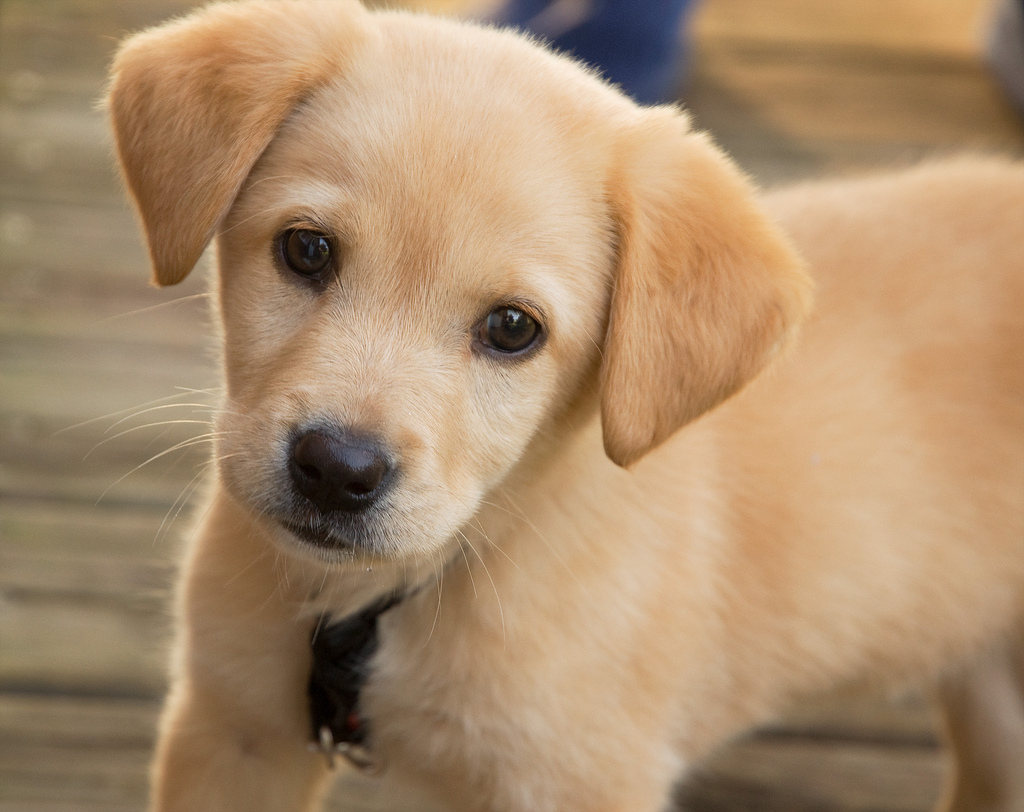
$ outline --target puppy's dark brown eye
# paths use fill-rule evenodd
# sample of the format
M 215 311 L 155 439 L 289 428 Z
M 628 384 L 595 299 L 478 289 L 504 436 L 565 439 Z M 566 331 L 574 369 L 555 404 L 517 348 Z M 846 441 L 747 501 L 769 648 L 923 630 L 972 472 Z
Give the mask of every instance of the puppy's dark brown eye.
M 480 341 L 489 348 L 504 354 L 517 354 L 525 352 L 537 342 L 542 332 L 539 323 L 528 313 L 511 305 L 494 309 L 480 325 Z
M 286 231 L 280 236 L 280 250 L 283 261 L 290 270 L 302 277 L 323 283 L 332 270 L 334 261 L 330 239 L 323 234 L 312 230 L 299 228 Z

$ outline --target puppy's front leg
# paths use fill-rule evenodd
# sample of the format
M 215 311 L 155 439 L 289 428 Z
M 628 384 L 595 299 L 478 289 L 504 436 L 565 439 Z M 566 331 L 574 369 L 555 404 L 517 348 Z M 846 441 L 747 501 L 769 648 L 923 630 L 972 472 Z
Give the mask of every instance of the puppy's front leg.
M 323 759 L 309 752 L 306 689 L 310 665 L 309 624 L 296 619 L 299 596 L 275 566 L 277 555 L 226 496 L 216 497 L 196 536 L 186 569 L 179 605 L 179 635 L 170 696 L 163 716 L 153 775 L 153 812 L 298 812 L 311 808 L 324 786 L 328 772 Z

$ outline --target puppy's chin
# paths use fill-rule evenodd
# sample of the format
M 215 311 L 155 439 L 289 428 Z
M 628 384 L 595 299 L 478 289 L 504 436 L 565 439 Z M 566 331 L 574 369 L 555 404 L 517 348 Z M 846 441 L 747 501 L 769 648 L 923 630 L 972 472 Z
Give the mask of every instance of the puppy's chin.
M 277 521 L 278 535 L 290 549 L 306 556 L 312 556 L 327 563 L 341 563 L 355 560 L 363 555 L 373 554 L 372 549 L 367 551 L 364 545 L 358 544 L 349 537 L 319 523 L 301 523 L 286 519 Z
M 336 565 L 357 564 L 370 560 L 401 558 L 402 554 L 390 544 L 383 544 L 364 532 L 354 532 L 337 526 L 331 521 L 285 517 L 266 516 L 265 521 L 273 541 L 283 552 L 320 563 Z
M 288 515 L 280 516 L 264 515 L 263 519 L 273 543 L 284 553 L 321 564 L 336 566 L 354 565 L 359 566 L 375 563 L 414 564 L 418 561 L 436 561 L 439 550 L 445 549 L 444 540 L 400 539 L 388 532 L 375 530 L 347 517 L 340 520 Z

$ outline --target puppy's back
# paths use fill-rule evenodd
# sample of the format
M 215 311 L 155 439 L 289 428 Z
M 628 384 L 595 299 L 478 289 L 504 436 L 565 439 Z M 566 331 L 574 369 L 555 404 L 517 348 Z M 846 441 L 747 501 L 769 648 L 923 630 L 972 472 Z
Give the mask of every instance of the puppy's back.
M 933 671 L 1006 632 L 1024 610 L 1024 167 L 997 160 L 961 159 L 876 178 L 801 185 L 766 195 L 766 202 L 808 261 L 817 286 L 816 307 L 793 354 L 696 428 L 716 438 L 720 480 L 728 490 L 721 516 L 736 546 L 734 580 L 744 584 L 732 627 L 749 635 L 736 644 L 754 660 L 761 641 L 790 635 L 804 649 L 806 676 L 813 684 L 826 673 L 839 682 L 886 674 L 897 680 Z

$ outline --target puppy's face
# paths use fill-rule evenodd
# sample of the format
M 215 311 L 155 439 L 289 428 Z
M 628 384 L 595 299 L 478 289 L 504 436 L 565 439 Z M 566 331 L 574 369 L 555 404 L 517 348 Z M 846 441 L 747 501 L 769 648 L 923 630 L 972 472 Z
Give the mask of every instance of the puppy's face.
M 258 512 L 279 542 L 327 557 L 430 555 L 445 545 L 474 514 L 484 494 L 503 480 L 545 424 L 550 437 L 569 403 L 582 409 L 587 386 L 596 397 L 596 369 L 610 295 L 614 248 L 611 219 L 603 192 L 608 150 L 566 142 L 557 116 L 540 108 L 522 112 L 523 96 L 512 88 L 496 103 L 486 83 L 468 72 L 427 87 L 422 63 L 406 69 L 399 55 L 409 52 L 399 42 L 311 98 L 292 115 L 249 176 L 222 228 L 218 244 L 229 397 L 220 424 L 221 477 L 235 497 Z
M 174 284 L 186 276 L 216 234 L 228 385 L 217 450 L 222 482 L 283 547 L 338 561 L 361 555 L 405 560 L 431 556 L 453 543 L 491 490 L 528 477 L 556 453 L 572 453 L 572 430 L 600 411 L 605 450 L 612 461 L 627 466 L 752 378 L 793 334 L 808 304 L 808 284 L 799 261 L 761 213 L 751 188 L 725 157 L 674 108 L 641 109 L 576 65 L 510 33 L 396 13 L 374 14 L 339 0 L 225 2 L 129 40 L 115 61 L 109 102 L 122 169 L 144 224 L 157 284 Z

